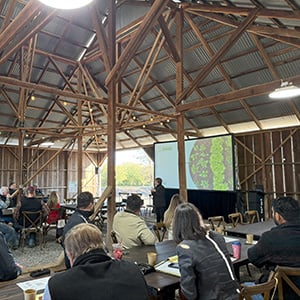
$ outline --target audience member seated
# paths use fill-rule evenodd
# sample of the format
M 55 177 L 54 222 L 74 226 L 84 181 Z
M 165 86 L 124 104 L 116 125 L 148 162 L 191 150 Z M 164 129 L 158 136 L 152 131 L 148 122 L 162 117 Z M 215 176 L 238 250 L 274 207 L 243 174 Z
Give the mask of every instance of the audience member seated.
M 113 222 L 113 230 L 116 234 L 118 241 L 122 241 L 123 248 L 131 248 L 135 246 L 148 245 L 153 245 L 155 242 L 155 236 L 151 230 L 147 226 L 144 220 L 140 216 L 140 209 L 143 203 L 143 202 L 139 196 L 135 194 L 131 194 L 133 195 L 128 196 L 126 203 L 126 209 L 117 213 L 114 217 Z
M 5 223 L 0 222 L 0 231 L 3 235 L 4 236 L 8 246 L 15 250 L 16 249 L 18 248 L 19 244 L 19 240 L 18 235 L 14 228 L 13 227 L 8 225 Z
M 184 199 L 178 194 L 174 194 L 171 199 L 170 202 L 168 209 L 165 211 L 164 216 L 164 223 L 167 229 L 168 233 L 168 239 L 171 240 L 173 239 L 173 232 L 172 225 L 176 208 L 179 204 L 184 203 Z
M 234 276 L 231 260 L 223 236 L 215 232 L 207 232 L 202 217 L 197 209 L 193 204 L 187 203 L 183 203 L 176 208 L 174 217 L 173 230 L 174 240 L 178 243 L 177 248 L 178 259 L 181 276 L 180 284 L 182 293 L 187 300 L 196 299 L 203 299 L 207 300 L 218 299 L 234 300 L 238 299 L 239 285 Z
M 22 212 L 25 211 L 36 212 L 41 211 L 43 212 L 43 216 L 45 219 L 49 212 L 49 210 L 47 206 L 42 200 L 35 197 L 35 192 L 34 187 L 30 186 L 26 189 L 25 195 L 17 205 L 15 212 L 15 217 L 18 222 L 18 228 L 22 227 L 23 225 L 23 217 Z M 29 247 L 34 247 L 36 243 L 36 235 L 33 231 L 29 236 L 29 240 L 28 243 Z M 31 220 L 34 221 L 39 217 L 38 214 L 31 216 Z M 26 220 L 25 225 L 26 228 L 30 226 L 31 224 L 29 220 Z
M 267 281 L 270 272 L 275 270 L 275 266 L 300 267 L 300 206 L 298 201 L 291 197 L 280 197 L 272 201 L 272 212 L 274 221 L 277 226 L 268 231 L 263 233 L 257 244 L 248 249 L 248 257 L 250 262 L 259 268 L 263 268 L 263 272 L 259 282 L 260 283 Z M 295 295 L 290 290 L 286 290 L 284 294 L 284 299 L 295 299 Z M 300 288 L 300 278 L 296 278 L 295 283 Z
M 145 300 L 149 299 L 147 287 L 143 276 L 136 264 L 122 260 L 112 260 L 105 252 L 101 232 L 95 225 L 83 223 L 73 227 L 68 233 L 65 238 L 65 248 L 71 264 L 72 268 L 64 272 L 58 273 L 53 276 L 49 280 L 44 293 L 43 300 L 57 299 L 72 300 L 80 300 L 85 299 L 94 300 L 98 299 L 105 300 Z
M 93 214 L 94 210 L 94 201 L 93 194 L 89 192 L 81 192 L 77 197 L 77 208 L 73 214 L 72 214 L 64 228 L 63 232 L 62 243 L 63 248 L 64 246 L 64 240 L 67 233 L 67 232 L 75 226 L 82 223 L 89 223 L 89 217 Z M 67 268 L 70 268 L 70 263 L 67 255 L 65 251 L 65 263 Z
M 44 193 L 42 191 L 38 186 L 39 185 L 35 184 L 33 186 L 34 188 L 36 197 L 40 197 L 38 198 L 43 197 L 44 197 Z
M 17 191 L 17 186 L 15 182 L 11 182 L 9 186 L 9 194 L 12 195 Z M 17 197 L 15 194 L 15 196 L 10 198 L 10 207 L 16 207 L 17 203 Z
M 2 210 L 8 208 L 10 205 L 9 188 L 6 186 L 2 186 L 0 190 L 0 222 L 13 223 L 14 221 L 12 216 L 9 216 L 3 215 Z
M 21 267 L 15 261 L 7 245 L 3 234 L 0 231 L 0 262 L 1 260 L 0 267 L 0 281 L 5 281 L 14 279 L 22 273 Z

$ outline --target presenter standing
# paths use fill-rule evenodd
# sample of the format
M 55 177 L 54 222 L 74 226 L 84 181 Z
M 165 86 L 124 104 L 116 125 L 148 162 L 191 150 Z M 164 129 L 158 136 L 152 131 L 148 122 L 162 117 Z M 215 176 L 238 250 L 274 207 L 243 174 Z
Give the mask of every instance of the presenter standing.
M 165 188 L 162 184 L 162 179 L 158 177 L 154 179 L 156 180 L 155 181 L 154 188 L 150 190 L 153 197 L 153 203 L 155 208 L 157 223 L 163 222 L 163 218 L 166 207 L 165 192 Z

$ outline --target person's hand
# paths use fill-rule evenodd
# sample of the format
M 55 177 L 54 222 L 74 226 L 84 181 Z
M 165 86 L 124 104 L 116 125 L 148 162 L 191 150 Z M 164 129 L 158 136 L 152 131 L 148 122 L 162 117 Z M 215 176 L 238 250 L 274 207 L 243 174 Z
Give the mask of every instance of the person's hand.
M 151 192 L 156 192 L 156 190 L 157 189 L 153 188 L 152 187 Z

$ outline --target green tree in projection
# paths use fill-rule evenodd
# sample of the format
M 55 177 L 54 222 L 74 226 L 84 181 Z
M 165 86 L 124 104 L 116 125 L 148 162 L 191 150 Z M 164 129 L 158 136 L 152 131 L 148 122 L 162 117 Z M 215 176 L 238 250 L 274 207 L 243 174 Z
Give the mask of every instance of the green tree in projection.
M 233 165 L 232 144 L 232 140 L 231 136 L 228 136 L 227 138 L 223 140 L 224 161 L 225 171 L 224 170 L 225 182 L 226 184 L 228 189 L 233 189 L 234 182 Z
M 216 138 L 212 139 L 211 151 L 210 160 L 210 165 L 213 175 L 213 188 L 217 190 L 226 190 L 227 186 L 225 182 L 225 174 L 224 176 L 225 168 L 224 163 L 223 144 L 223 140 L 220 136 L 220 138 Z

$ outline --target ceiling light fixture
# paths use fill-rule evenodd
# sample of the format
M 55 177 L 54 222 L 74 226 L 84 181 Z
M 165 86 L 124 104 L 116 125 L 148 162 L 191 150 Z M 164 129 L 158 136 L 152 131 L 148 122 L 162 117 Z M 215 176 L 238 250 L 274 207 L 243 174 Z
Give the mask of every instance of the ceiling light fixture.
M 268 95 L 272 99 L 282 99 L 295 97 L 300 95 L 300 88 L 296 86 L 293 85 L 293 84 L 286 81 L 281 81 L 281 87 L 276 89 Z
M 74 9 L 82 7 L 87 5 L 93 1 L 94 0 L 39 0 L 39 1 L 48 6 L 59 9 Z

